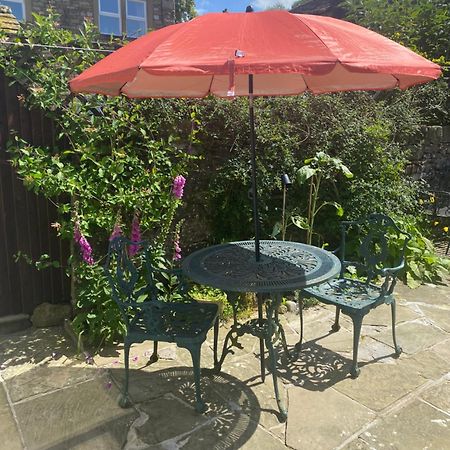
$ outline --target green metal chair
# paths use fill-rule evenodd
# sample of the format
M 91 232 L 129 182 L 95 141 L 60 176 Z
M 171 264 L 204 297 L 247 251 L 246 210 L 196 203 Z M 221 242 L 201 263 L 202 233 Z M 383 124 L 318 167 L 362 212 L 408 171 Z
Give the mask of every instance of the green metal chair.
M 122 396 L 119 401 L 120 407 L 129 407 L 131 403 L 128 395 L 129 373 L 129 356 L 131 344 L 150 340 L 154 341 L 154 349 L 149 362 L 156 362 L 158 358 L 158 342 L 175 342 L 178 347 L 186 348 L 192 356 L 194 375 L 196 401 L 195 410 L 203 413 L 207 408 L 201 397 L 200 380 L 200 361 L 201 347 L 209 330 L 214 326 L 214 359 L 217 360 L 218 306 L 212 303 L 200 303 L 190 298 L 180 270 L 166 270 L 156 269 L 152 266 L 148 242 L 134 243 L 122 236 L 111 240 L 105 267 L 105 273 L 112 291 L 112 297 L 119 307 L 126 325 L 127 331 L 124 340 L 125 377 Z M 128 249 L 130 245 L 137 245 L 141 250 L 130 258 Z M 175 297 L 177 301 L 169 301 Z
M 340 257 L 342 266 L 339 278 L 331 280 L 314 287 L 304 289 L 303 292 L 327 304 L 336 305 L 335 321 L 331 331 L 336 332 L 340 329 L 339 322 L 339 316 L 340 312 L 350 317 L 353 323 L 353 360 L 350 372 L 352 378 L 356 378 L 360 371 L 357 360 L 360 333 L 364 316 L 381 304 L 391 305 L 392 330 L 395 353 L 398 358 L 403 349 L 397 344 L 395 331 L 396 313 L 396 305 L 393 293 L 398 273 L 404 268 L 406 247 L 411 236 L 398 228 L 392 219 L 382 214 L 372 214 L 364 218 L 356 221 L 347 221 L 341 222 L 341 236 Z M 365 280 L 351 278 L 348 271 L 350 267 L 365 275 Z M 358 256 L 355 260 L 346 260 L 348 253 Z M 354 236 L 352 240 L 348 242 L 347 237 L 350 231 Z M 374 284 L 374 280 L 380 280 L 381 283 Z

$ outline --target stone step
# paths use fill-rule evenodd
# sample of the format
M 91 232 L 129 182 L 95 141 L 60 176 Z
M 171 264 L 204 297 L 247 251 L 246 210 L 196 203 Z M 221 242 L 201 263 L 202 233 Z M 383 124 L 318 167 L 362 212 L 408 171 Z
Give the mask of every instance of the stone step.
M 11 315 L 0 317 L 0 335 L 4 335 L 12 333 L 26 329 L 31 326 L 30 318 L 28 314 L 19 314 L 15 315 Z

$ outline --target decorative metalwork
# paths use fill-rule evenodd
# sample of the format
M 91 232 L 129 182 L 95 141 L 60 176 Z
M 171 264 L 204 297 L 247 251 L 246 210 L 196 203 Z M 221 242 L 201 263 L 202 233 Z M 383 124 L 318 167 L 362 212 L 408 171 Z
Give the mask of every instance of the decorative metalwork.
M 199 250 L 188 256 L 182 264 L 184 274 L 196 282 L 225 290 L 233 309 L 234 322 L 225 338 L 220 359 L 215 359 L 215 370 L 220 371 L 226 356 L 234 353 L 233 348 L 242 348 L 238 339 L 245 334 L 250 334 L 260 339 L 261 379 L 265 380 L 265 371 L 264 348 L 268 350 L 271 370 L 276 398 L 282 420 L 287 419 L 287 412 L 280 398 L 277 380 L 277 366 L 276 343 L 280 342 L 287 357 L 289 357 L 285 334 L 278 316 L 278 310 L 284 293 L 292 292 L 305 287 L 316 285 L 337 275 L 341 269 L 339 259 L 325 250 L 299 243 L 280 241 L 260 241 L 260 259 L 256 262 L 254 241 L 244 241 L 214 246 Z M 240 325 L 237 320 L 237 296 L 238 292 L 256 292 L 258 301 L 258 318 Z M 263 306 L 266 313 L 263 318 Z
M 304 289 L 305 293 L 316 298 L 325 303 L 336 305 L 336 318 L 331 331 L 339 331 L 339 316 L 340 312 L 347 315 L 352 319 L 354 331 L 353 338 L 353 360 L 350 372 L 352 377 L 356 378 L 359 374 L 357 359 L 360 332 L 364 316 L 382 303 L 391 305 L 393 339 L 396 357 L 403 351 L 396 341 L 395 324 L 396 306 L 393 294 L 397 275 L 404 267 L 405 249 L 410 238 L 409 234 L 399 229 L 390 217 L 380 214 L 371 214 L 365 218 L 355 221 L 341 222 L 341 256 L 342 268 L 340 278 L 336 280 L 332 280 L 317 286 Z M 346 238 L 349 230 L 355 233 L 359 238 L 361 243 L 359 247 L 359 259 L 350 261 L 346 259 Z M 388 244 L 390 236 L 396 236 L 397 243 L 403 236 L 403 244 L 397 256 L 397 260 L 392 263 Z M 345 277 L 344 269 L 352 264 L 360 271 L 366 274 L 366 281 Z M 380 277 L 382 281 L 381 286 L 372 282 L 376 277 Z M 298 347 L 302 346 L 300 341 Z
M 156 362 L 158 358 L 157 351 L 158 341 L 173 342 L 190 351 L 193 363 L 196 398 L 196 410 L 203 413 L 207 408 L 201 397 L 200 384 L 200 349 L 210 328 L 214 325 L 214 359 L 217 361 L 218 305 L 211 303 L 198 303 L 187 296 L 184 281 L 179 279 L 177 294 L 179 301 L 175 302 L 167 301 L 167 288 L 175 295 L 172 277 L 178 278 L 182 275 L 180 271 L 164 271 L 163 278 L 171 285 L 164 289 L 157 277 L 161 271 L 152 268 L 148 242 L 137 243 L 141 249 L 139 255 L 129 258 L 128 248 L 132 241 L 119 236 L 110 242 L 107 260 L 105 266 L 105 273 L 112 291 L 112 297 L 119 307 L 127 327 L 127 331 L 124 340 L 125 376 L 123 394 L 118 402 L 121 407 L 127 407 L 131 404 L 128 395 L 129 365 L 129 355 L 131 344 L 154 340 L 154 350 L 149 362 Z
M 227 291 L 268 293 L 293 291 L 302 287 L 320 283 L 339 273 L 340 265 L 337 257 L 322 249 L 298 243 L 282 241 L 266 241 L 260 241 L 261 256 L 259 261 L 255 261 L 254 245 L 253 241 L 236 242 L 209 247 L 198 251 L 186 258 L 183 264 L 183 271 L 189 277 L 200 283 L 210 285 Z

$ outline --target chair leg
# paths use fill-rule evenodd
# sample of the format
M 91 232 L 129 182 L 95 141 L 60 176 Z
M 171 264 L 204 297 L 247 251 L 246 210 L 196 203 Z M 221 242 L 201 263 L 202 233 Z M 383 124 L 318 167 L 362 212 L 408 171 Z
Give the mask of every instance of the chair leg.
M 332 333 L 333 332 L 335 332 L 339 331 L 340 327 L 339 323 L 340 309 L 338 306 L 336 306 L 335 319 L 334 323 L 331 328 Z
M 362 324 L 363 316 L 359 315 L 352 315 L 351 318 L 352 319 L 354 332 L 353 337 L 353 358 L 352 365 L 350 373 L 352 378 L 356 378 L 359 376 L 360 370 L 358 367 L 358 360 L 357 362 L 359 341 Z
M 123 392 L 119 399 L 119 406 L 123 408 L 127 408 L 131 406 L 131 402 L 128 395 L 129 375 L 129 356 L 131 344 L 125 341 L 124 346 L 124 353 L 125 373 L 125 377 L 123 385 Z
M 215 370 L 219 371 L 218 349 L 219 326 L 219 317 L 217 317 L 215 322 L 214 325 L 214 342 L 213 346 L 214 368 Z
M 195 410 L 200 413 L 205 412 L 207 408 L 201 397 L 201 384 L 200 386 L 201 378 L 200 360 L 201 352 L 201 344 L 197 345 L 194 345 L 188 348 L 191 354 L 193 365 L 194 376 L 196 401 Z
M 396 335 L 396 328 L 395 330 L 396 324 L 396 303 L 394 299 L 391 304 L 392 327 L 392 329 L 393 340 L 396 356 L 399 357 L 402 352 L 402 348 L 397 344 Z
M 153 354 L 150 356 L 149 361 L 150 363 L 154 363 L 158 361 L 158 341 L 154 341 L 154 345 Z
M 303 327 L 304 329 L 303 320 L 303 302 L 302 293 L 299 293 L 298 300 L 299 317 L 300 323 L 300 327 L 299 332 L 300 336 L 298 341 L 295 346 L 296 351 L 301 351 L 303 338 Z

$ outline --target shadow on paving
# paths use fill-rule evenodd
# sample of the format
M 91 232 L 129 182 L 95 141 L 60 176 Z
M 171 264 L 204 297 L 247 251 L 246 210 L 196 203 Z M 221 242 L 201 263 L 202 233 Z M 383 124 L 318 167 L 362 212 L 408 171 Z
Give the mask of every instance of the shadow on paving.
M 211 374 L 202 377 L 203 397 L 208 407 L 207 414 L 201 415 L 194 411 L 195 395 L 192 368 L 182 367 L 151 371 L 130 369 L 130 394 L 134 406 L 127 409 L 120 408 L 117 402 L 124 374 L 124 369 L 100 369 L 92 367 L 54 367 L 44 364 L 4 381 L 27 449 L 47 449 L 56 450 L 69 448 L 86 449 L 133 449 L 137 448 L 230 449 L 242 447 L 256 431 L 261 411 L 257 398 L 249 387 L 232 376 L 225 374 Z
M 0 337 L 0 367 L 6 365 L 9 367 L 19 365 L 26 363 L 38 364 L 52 357 L 59 357 L 62 355 L 69 357 L 73 356 L 75 352 L 72 344 L 65 335 L 62 327 L 52 327 L 50 328 L 41 328 L 37 329 L 33 328 L 6 336 Z
M 350 369 L 353 361 L 319 344 L 320 340 L 335 333 L 331 332 L 327 334 L 303 343 L 301 351 L 298 353 L 298 357 L 294 357 L 288 362 L 282 353 L 282 359 L 278 366 L 278 372 L 280 377 L 292 384 L 313 391 L 323 391 L 343 380 L 350 377 Z M 359 361 L 358 366 L 362 371 L 365 365 L 373 364 L 384 359 L 391 358 L 395 353 L 395 351 L 369 361 Z M 291 348 L 290 352 L 291 356 L 296 354 L 295 348 Z

